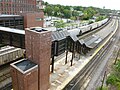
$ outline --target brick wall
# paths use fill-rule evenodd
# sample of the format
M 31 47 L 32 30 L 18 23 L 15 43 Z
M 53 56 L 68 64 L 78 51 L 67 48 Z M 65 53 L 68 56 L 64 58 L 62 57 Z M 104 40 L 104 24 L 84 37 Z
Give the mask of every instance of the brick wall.
M 26 57 L 33 61 L 35 63 L 39 65 L 38 67 L 39 69 L 38 68 L 39 72 L 39 90 L 48 90 L 50 84 L 49 83 L 50 66 L 51 50 L 51 32 L 49 31 L 38 32 L 34 31 L 26 30 L 25 42 L 26 48 Z
M 11 64 L 11 74 L 12 78 L 13 90 L 38 90 L 38 67 L 33 69 L 28 72 L 24 74 L 22 73 L 13 66 Z
M 28 13 L 22 14 L 24 17 L 24 27 L 27 28 L 31 27 L 35 27 L 40 26 L 38 27 L 43 27 L 44 19 L 43 21 L 44 15 L 44 13 L 42 12 L 38 13 Z

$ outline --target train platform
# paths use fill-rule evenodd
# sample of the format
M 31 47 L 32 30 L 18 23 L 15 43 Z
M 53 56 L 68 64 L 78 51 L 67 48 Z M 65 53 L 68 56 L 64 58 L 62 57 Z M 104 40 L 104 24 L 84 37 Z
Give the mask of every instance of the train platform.
M 79 57 L 79 55 L 76 55 L 73 61 L 73 65 L 71 66 L 70 67 L 71 63 L 70 61 L 72 57 L 72 53 L 69 53 L 68 56 L 68 62 L 69 63 L 65 64 L 65 56 L 59 60 L 56 61 L 55 64 L 54 72 L 50 74 L 50 85 L 51 83 L 50 88 L 50 90 L 61 90 L 75 77 L 78 73 L 78 71 L 79 73 L 81 69 L 90 61 L 91 56 L 92 55 L 88 54 L 85 56 L 80 56 L 80 60 Z
M 93 59 L 92 58 L 96 55 L 97 55 L 97 54 L 111 38 L 115 33 L 118 27 L 118 23 L 114 31 L 109 36 L 101 45 L 100 43 L 100 46 L 94 50 L 88 53 L 84 56 L 81 55 L 79 60 L 79 56 L 76 55 L 74 59 L 73 60 L 73 65 L 71 66 L 70 67 L 71 63 L 70 61 L 72 57 L 72 53 L 69 53 L 68 56 L 68 62 L 69 63 L 65 64 L 65 56 L 63 56 L 60 60 L 56 60 L 55 65 L 54 63 L 55 69 L 54 67 L 54 72 L 50 74 L 50 90 L 63 90 L 68 83 L 76 76 L 89 61 Z M 86 83 L 85 85 L 87 85 Z M 83 87 L 85 87 L 84 85 Z

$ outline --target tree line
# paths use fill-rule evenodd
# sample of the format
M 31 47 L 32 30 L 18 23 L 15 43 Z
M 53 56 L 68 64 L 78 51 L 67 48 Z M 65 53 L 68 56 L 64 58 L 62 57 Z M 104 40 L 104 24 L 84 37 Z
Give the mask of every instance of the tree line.
M 76 6 L 66 6 L 58 4 L 57 5 L 49 4 L 48 2 L 44 2 L 43 0 L 42 4 L 46 6 L 45 7 L 44 12 L 46 16 L 53 16 L 62 18 L 66 18 L 76 20 L 79 18 L 77 17 L 81 17 L 81 19 L 86 20 L 93 18 L 93 16 L 100 16 L 101 13 L 112 13 L 112 10 L 108 9 L 103 9 L 90 6 L 92 7 L 88 7 Z

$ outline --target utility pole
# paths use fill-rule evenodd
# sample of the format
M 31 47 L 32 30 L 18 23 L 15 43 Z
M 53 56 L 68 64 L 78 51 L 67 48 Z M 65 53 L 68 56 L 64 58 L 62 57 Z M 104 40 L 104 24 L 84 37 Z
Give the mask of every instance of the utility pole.
M 105 79 L 106 74 L 106 70 L 104 73 L 103 81 L 102 79 L 102 84 L 100 90 L 102 90 Z
M 119 56 L 120 48 L 117 53 L 117 54 L 114 64 L 116 64 L 118 56 Z

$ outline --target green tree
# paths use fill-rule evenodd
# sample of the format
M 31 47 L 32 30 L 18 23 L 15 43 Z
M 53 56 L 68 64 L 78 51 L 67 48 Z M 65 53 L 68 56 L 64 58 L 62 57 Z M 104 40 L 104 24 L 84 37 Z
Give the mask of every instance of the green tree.
M 71 16 L 71 11 L 67 9 L 64 9 L 63 11 L 65 19 L 66 18 L 70 18 Z
M 47 2 L 42 1 L 42 5 L 45 5 L 46 6 L 50 4 Z
M 72 16 L 75 17 L 76 20 L 79 15 L 79 12 L 75 10 L 72 12 Z
M 57 6 L 55 6 L 54 9 L 54 16 L 59 16 L 60 10 L 61 9 Z
M 69 18 L 72 20 L 76 20 L 77 19 L 73 16 Z
M 75 18 L 80 14 L 77 12 L 82 11 L 84 14 L 83 19 L 86 19 L 87 20 L 93 17 L 93 15 L 97 14 L 98 15 L 104 13 L 110 13 L 113 11 L 109 9 L 102 9 L 93 7 L 89 7 L 75 6 L 65 6 L 58 4 L 56 5 L 50 4 L 47 2 L 42 2 L 44 6 L 45 4 L 46 6 L 44 10 L 45 14 L 49 16 L 53 16 L 60 17 L 71 18 L 69 17 L 74 16 Z M 73 8 L 73 11 L 71 11 L 71 8 Z
M 44 11 L 46 15 L 51 16 L 52 16 L 52 14 L 53 8 L 51 6 L 47 6 Z
M 83 19 L 87 20 L 93 17 L 93 15 L 97 13 L 95 9 L 93 7 L 89 7 L 84 10 L 84 14 Z
M 95 21 L 97 21 L 95 22 L 100 21 L 106 18 L 105 16 L 100 16 L 98 17 L 97 18 Z
M 106 86 L 102 87 L 102 90 L 108 90 L 108 87 L 104 87 Z M 95 90 L 101 90 L 101 87 L 99 87 Z
M 64 28 L 65 26 L 65 22 L 64 24 L 63 20 L 59 20 L 61 21 L 56 21 L 55 23 L 55 27 L 58 28 Z
M 120 61 L 116 63 L 118 64 L 115 65 L 115 70 L 116 68 L 117 72 L 120 72 Z
M 115 74 L 110 74 L 112 75 L 108 76 L 106 83 L 107 85 L 112 84 L 110 85 L 115 85 L 118 80 L 118 79 Z
M 118 90 L 120 90 L 120 61 L 118 61 L 114 67 L 113 70 L 112 74 L 111 74 L 107 77 L 106 84 L 109 85 L 113 86 L 114 87 Z

